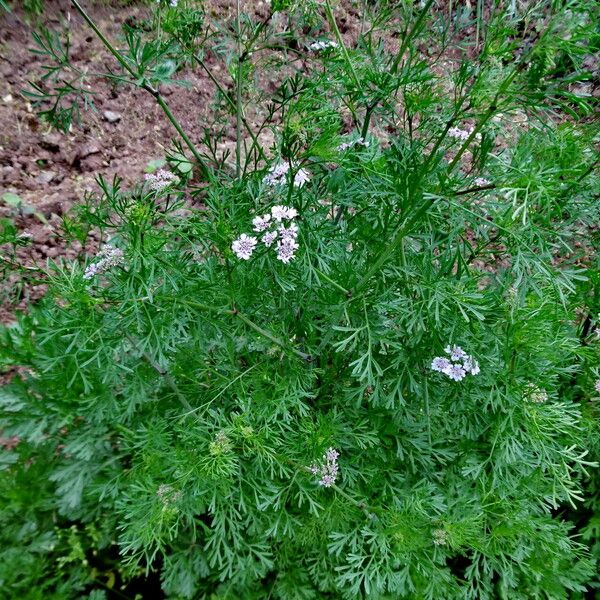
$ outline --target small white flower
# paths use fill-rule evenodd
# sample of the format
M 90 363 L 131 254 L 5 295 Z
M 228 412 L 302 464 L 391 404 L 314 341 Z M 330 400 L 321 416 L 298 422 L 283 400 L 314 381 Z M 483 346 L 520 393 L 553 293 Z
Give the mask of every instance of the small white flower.
M 95 263 L 88 266 L 84 273 L 83 278 L 87 280 L 95 276 L 103 273 L 112 268 L 122 264 L 124 257 L 123 251 L 107 243 L 97 255 L 98 261 Z
M 240 237 L 233 242 L 231 248 L 238 258 L 245 260 L 248 260 L 251 256 L 257 243 L 257 239 L 255 237 L 246 235 L 247 234 L 241 234 Z
M 294 177 L 293 185 L 296 187 L 302 187 L 306 183 L 310 181 L 310 174 L 305 169 L 301 168 L 297 172 Z
M 146 174 L 145 179 L 148 183 L 148 187 L 152 190 L 156 191 L 160 191 L 171 185 L 178 178 L 174 174 L 170 172 L 163 169 L 159 169 L 153 174 Z
M 295 252 L 299 246 L 293 239 L 288 239 L 284 240 L 279 240 L 277 243 L 277 259 L 286 264 L 290 262 L 295 256 Z
M 265 233 L 262 239 L 262 243 L 263 242 L 265 246 L 270 247 L 277 238 L 278 236 L 278 232 L 276 231 L 270 231 Z
M 329 40 L 318 40 L 313 42 L 308 46 L 309 50 L 315 52 L 319 52 L 329 48 L 337 48 L 338 46 L 337 42 Z
M 451 362 L 447 359 L 443 357 L 437 357 L 432 360 L 431 369 L 438 372 L 444 372 L 451 366 Z
M 257 232 L 261 232 L 267 229 L 270 225 L 271 215 L 267 213 L 262 216 L 258 216 L 254 218 L 252 222 L 253 224 L 253 230 Z
M 282 240 L 290 240 L 295 241 L 298 235 L 298 227 L 295 223 L 291 223 L 289 227 L 286 227 L 282 225 L 278 228 L 279 235 Z
M 286 178 L 290 168 L 290 163 L 284 162 L 278 164 L 270 169 L 269 173 L 263 178 L 263 184 L 270 186 L 282 185 L 286 183 Z M 301 187 L 310 180 L 310 175 L 308 171 L 302 168 L 301 168 L 294 174 L 293 183 L 294 187 Z
M 452 360 L 455 361 L 461 360 L 467 357 L 467 355 L 461 347 L 455 346 L 449 346 L 449 345 L 444 348 L 445 353 L 450 354 Z
M 369 146 L 369 142 L 365 141 L 363 137 L 361 137 L 355 140 L 344 142 L 337 147 L 338 151 L 342 152 L 357 145 L 360 145 L 366 148 Z
M 451 379 L 455 381 L 461 381 L 465 377 L 466 373 L 465 369 L 461 365 L 455 364 L 449 367 L 444 373 Z
M 479 364 L 473 357 L 467 356 L 464 361 L 463 365 L 466 372 L 472 375 L 476 375 L 480 373 L 480 369 Z
M 479 177 L 474 180 L 474 184 L 478 186 L 486 186 L 491 184 L 491 181 L 487 179 L 482 177 Z
M 276 205 L 271 208 L 271 215 L 276 222 L 280 222 L 283 220 L 290 220 L 296 217 L 298 213 L 295 208 L 285 206 L 281 205 Z

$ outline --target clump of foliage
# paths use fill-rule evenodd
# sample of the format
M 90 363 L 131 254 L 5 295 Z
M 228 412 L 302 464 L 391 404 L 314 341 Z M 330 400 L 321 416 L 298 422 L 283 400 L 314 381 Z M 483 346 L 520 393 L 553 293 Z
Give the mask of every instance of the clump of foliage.
M 0 393 L 5 450 L 2 454 L 0 580 L 14 598 L 107 598 L 143 572 L 159 573 L 166 598 L 392 599 L 580 598 L 597 584 L 600 491 L 594 473 L 600 452 L 598 421 L 600 336 L 597 257 L 598 188 L 592 99 L 577 90 L 591 77 L 582 64 L 598 43 L 594 6 L 584 0 L 499 5 L 471 12 L 409 3 L 368 3 L 357 39 L 343 38 L 331 3 L 275 3 L 262 15 L 235 13 L 232 26 L 213 22 L 194 1 L 159 2 L 139 28 L 128 24 L 119 43 L 108 40 L 78 1 L 73 6 L 115 57 L 114 82 L 140 86 L 155 98 L 178 134 L 163 169 L 131 189 L 98 176 L 99 193 L 86 197 L 68 223 L 68 232 L 85 242 L 90 229 L 100 230 L 105 245 L 85 263 L 57 261 L 47 265 L 47 297 L 2 332 L 1 365 L 19 372 Z M 44 118 L 66 130 L 87 100 L 87 73 L 72 65 L 59 35 L 48 31 L 36 37 L 50 64 L 33 93 Z M 185 75 L 184 66 L 206 72 L 215 86 L 214 117 L 201 141 L 190 138 L 160 91 Z M 224 153 L 218 142 L 233 123 L 236 147 Z M 280 76 L 274 95 L 259 76 L 266 72 Z M 226 62 L 226 80 L 215 76 L 214 60 Z

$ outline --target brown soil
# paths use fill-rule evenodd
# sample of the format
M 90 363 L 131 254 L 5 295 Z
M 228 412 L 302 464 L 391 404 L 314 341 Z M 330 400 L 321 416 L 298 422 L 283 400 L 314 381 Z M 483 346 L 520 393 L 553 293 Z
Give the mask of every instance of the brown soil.
M 113 85 L 99 78 L 94 84 L 93 109 L 81 113 L 81 120 L 65 135 L 56 132 L 39 119 L 30 101 L 23 93 L 31 80 L 39 84 L 44 58 L 30 52 L 35 47 L 31 33 L 38 24 L 30 22 L 21 10 L 8 14 L 0 10 L 0 198 L 9 191 L 20 197 L 26 210 L 20 211 L 0 201 L 0 217 L 11 217 L 21 231 L 31 236 L 31 244 L 17 250 L 16 261 L 30 267 L 61 256 L 74 257 L 81 249 L 76 243 L 67 249 L 57 237 L 62 215 L 87 192 L 96 190 L 95 178 L 100 174 L 110 180 L 115 174 L 123 178 L 125 186 L 141 180 L 149 161 L 164 158 L 175 132 L 153 98 L 145 91 L 126 85 Z M 61 30 L 68 18 L 71 22 L 71 59 L 74 65 L 92 72 L 115 71 L 115 60 L 71 8 L 68 0 L 47 0 L 43 23 L 49 28 Z M 195 72 L 181 75 L 192 85 L 185 89 L 175 86 L 164 86 L 161 90 L 172 110 L 192 139 L 200 138 L 214 95 L 214 87 L 207 77 Z M 116 2 L 86 3 L 92 17 L 109 38 L 119 43 L 124 19 L 134 22 L 148 16 L 150 9 L 147 5 L 136 4 L 126 7 Z M 19 292 L 16 307 L 21 308 L 44 293 L 43 286 L 26 285 Z M 0 291 L 0 302 L 14 300 L 14 290 L 18 277 L 15 273 Z M 0 320 L 11 320 L 11 309 L 0 309 Z M 223 69 L 214 58 L 212 67 L 217 74 Z

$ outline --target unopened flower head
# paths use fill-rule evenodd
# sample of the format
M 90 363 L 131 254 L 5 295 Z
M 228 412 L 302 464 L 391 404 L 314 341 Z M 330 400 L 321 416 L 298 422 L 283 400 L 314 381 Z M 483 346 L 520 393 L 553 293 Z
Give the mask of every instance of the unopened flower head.
M 315 52 L 319 52 L 331 48 L 337 48 L 338 46 L 337 42 L 330 40 L 318 40 L 313 42 L 308 46 L 309 50 Z
M 123 263 L 124 255 L 122 250 L 107 243 L 97 255 L 98 261 L 88 266 L 84 273 L 83 278 L 87 280 Z
M 173 503 L 178 501 L 181 497 L 181 490 L 175 490 L 171 485 L 167 484 L 161 484 L 157 491 L 157 495 L 161 500 L 165 506 Z
M 160 191 L 171 185 L 177 178 L 174 174 L 169 171 L 163 169 L 159 169 L 153 174 L 146 174 L 145 179 L 148 183 L 149 188 L 154 191 Z
M 331 447 L 323 455 L 321 463 L 312 465 L 308 468 L 312 474 L 320 476 L 319 484 L 324 487 L 330 487 L 335 484 L 339 473 L 339 466 L 337 461 L 339 457 L 339 452 Z
M 209 445 L 209 453 L 214 456 L 230 453 L 232 449 L 231 441 L 227 435 L 225 431 L 221 430 L 215 436 L 214 440 Z
M 454 345 L 447 345 L 444 350 L 450 357 L 449 359 L 445 357 L 435 357 L 432 361 L 430 367 L 433 371 L 439 372 L 445 375 L 453 381 L 460 381 L 465 378 L 467 374 L 476 375 L 480 373 L 480 369 L 478 361 L 473 357 L 467 354 L 461 347 Z
M 548 397 L 547 391 L 543 389 L 532 383 L 525 385 L 524 396 L 527 401 L 534 403 L 543 403 L 547 401 Z
M 442 529 L 436 529 L 432 531 L 433 544 L 438 545 L 446 545 L 448 541 L 448 534 L 446 530 Z
M 245 260 L 248 260 L 251 256 L 254 250 L 257 243 L 257 239 L 255 237 L 246 235 L 247 234 L 241 234 L 232 244 L 231 248 L 238 258 Z

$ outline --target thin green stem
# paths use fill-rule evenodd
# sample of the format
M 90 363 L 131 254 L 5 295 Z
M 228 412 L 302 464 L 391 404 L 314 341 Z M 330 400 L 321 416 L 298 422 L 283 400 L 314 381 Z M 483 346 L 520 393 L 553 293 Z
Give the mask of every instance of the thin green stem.
M 204 61 L 194 54 L 192 57 L 205 72 L 211 80 L 221 95 L 233 110 L 236 111 L 236 104 L 227 92 L 204 62 Z M 251 153 L 255 147 L 263 160 L 266 160 L 266 156 L 262 147 L 259 142 L 257 137 L 244 115 L 241 115 L 241 120 L 248 133 L 252 139 L 253 143 L 252 147 L 250 149 Z
M 241 179 L 241 141 L 242 113 L 242 69 L 243 65 L 241 41 L 240 0 L 236 0 L 236 32 L 237 54 L 236 85 L 236 173 L 236 178 Z
M 427 0 L 427 2 L 421 11 L 410 32 L 406 35 L 404 37 L 398 53 L 392 65 L 391 72 L 396 73 L 407 47 L 414 36 L 418 34 L 426 14 L 433 3 L 433 0 Z
M 159 91 L 155 89 L 147 83 L 143 83 L 138 85 L 147 91 L 153 96 L 194 156 L 198 163 L 204 175 L 209 176 L 210 172 L 204 160 L 199 152 L 169 108 Z M 105 36 L 95 23 L 82 7 L 77 0 L 71 0 L 74 7 L 105 46 L 120 64 L 131 76 L 135 80 L 140 80 L 140 75 L 136 73 L 125 59 Z

